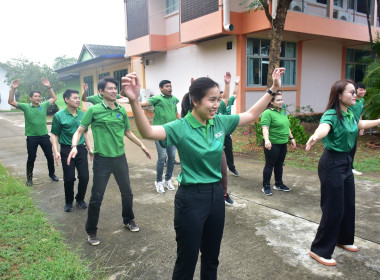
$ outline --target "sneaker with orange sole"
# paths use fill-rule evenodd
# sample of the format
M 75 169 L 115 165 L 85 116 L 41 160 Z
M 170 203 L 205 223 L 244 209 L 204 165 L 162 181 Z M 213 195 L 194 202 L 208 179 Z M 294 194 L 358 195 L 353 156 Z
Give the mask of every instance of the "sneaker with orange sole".
M 327 259 L 320 256 L 316 254 L 311 251 L 309 251 L 308 254 L 317 261 L 324 265 L 329 266 L 334 266 L 336 265 L 336 261 L 335 260 L 331 258 L 332 259 Z
M 355 245 L 354 244 L 350 245 L 346 245 L 336 244 L 336 246 L 340 247 L 348 251 L 352 252 L 356 252 L 358 251 L 358 247 Z

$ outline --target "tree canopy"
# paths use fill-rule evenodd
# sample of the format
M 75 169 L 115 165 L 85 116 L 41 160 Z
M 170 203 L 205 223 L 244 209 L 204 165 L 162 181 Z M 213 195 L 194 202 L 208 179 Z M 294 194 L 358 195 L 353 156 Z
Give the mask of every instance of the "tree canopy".
M 66 57 L 66 55 L 62 55 L 64 56 L 56 57 L 54 60 L 53 68 L 54 70 L 66 67 L 74 64 L 77 63 L 77 59 L 72 57 Z
M 51 96 L 46 88 L 41 82 L 41 78 L 44 77 L 48 79 L 50 83 L 54 88 L 55 92 L 58 92 L 63 89 L 64 85 L 58 78 L 57 72 L 56 74 L 53 69 L 46 65 L 41 65 L 41 64 L 32 62 L 25 58 L 14 58 L 5 63 L 1 63 L 1 67 L 6 70 L 6 78 L 5 82 L 10 85 L 13 79 L 20 79 L 20 84 L 18 88 L 15 95 L 18 102 L 29 102 L 29 95 L 30 91 L 35 90 L 40 91 L 42 99 L 47 99 Z

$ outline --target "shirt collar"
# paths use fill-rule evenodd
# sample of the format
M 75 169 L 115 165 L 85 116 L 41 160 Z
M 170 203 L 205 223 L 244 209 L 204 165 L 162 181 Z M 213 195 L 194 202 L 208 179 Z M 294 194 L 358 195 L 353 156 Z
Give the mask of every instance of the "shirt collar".
M 349 119 L 350 121 L 353 116 L 353 113 L 351 109 L 352 108 L 348 108 L 347 113 L 346 112 L 342 110 L 341 112 L 343 116 L 343 117 L 347 117 L 348 121 Z
M 103 100 L 102 102 L 102 106 L 103 104 L 104 108 L 112 110 Z M 114 101 L 114 103 L 116 107 L 115 109 L 119 109 L 120 108 L 120 104 L 118 102 Z
M 66 114 L 71 115 L 73 114 L 67 109 L 67 106 L 64 110 Z M 79 108 L 77 108 L 76 111 L 76 116 L 79 110 Z
M 162 93 L 160 93 L 161 96 L 165 98 L 170 98 L 173 96 L 171 95 L 166 95 Z
M 37 108 L 41 106 L 41 103 L 38 104 L 38 106 L 33 106 L 33 104 L 31 103 L 29 103 L 30 107 L 36 107 Z
M 207 125 L 204 125 L 197 120 L 191 113 L 191 111 L 189 111 L 185 117 L 185 118 L 194 129 L 201 127 L 205 127 L 210 125 L 214 125 L 214 121 L 215 120 L 211 119 L 207 121 Z

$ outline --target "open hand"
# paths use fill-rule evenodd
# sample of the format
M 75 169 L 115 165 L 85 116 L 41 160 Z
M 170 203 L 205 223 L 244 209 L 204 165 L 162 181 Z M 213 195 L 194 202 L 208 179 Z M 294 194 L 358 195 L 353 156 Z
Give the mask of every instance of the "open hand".
M 226 84 L 229 84 L 231 80 L 231 73 L 230 72 L 226 72 L 226 74 L 224 76 L 224 80 Z
M 41 79 L 42 84 L 47 87 L 50 87 L 51 86 L 49 80 L 43 77 Z
M 16 89 L 19 85 L 19 79 L 14 79 L 16 80 L 13 80 L 11 84 L 11 88 Z
M 122 77 L 122 91 L 123 95 L 127 97 L 131 101 L 138 101 L 140 93 L 140 85 L 139 80 L 135 72 L 128 74 L 124 77 Z
M 59 161 L 61 160 L 61 156 L 60 153 L 58 153 L 54 155 L 55 161 L 56 162 L 56 166 L 59 166 Z
M 281 77 L 285 72 L 285 68 L 276 68 L 273 73 L 272 76 L 273 82 L 273 86 L 279 88 L 281 87 Z
M 147 157 L 147 158 L 151 159 L 151 155 L 149 151 L 145 146 L 146 145 L 142 145 L 141 148 Z
M 312 149 L 311 148 L 317 141 L 318 140 L 316 135 L 314 133 L 309 139 L 306 144 L 306 148 L 304 149 L 308 150 Z

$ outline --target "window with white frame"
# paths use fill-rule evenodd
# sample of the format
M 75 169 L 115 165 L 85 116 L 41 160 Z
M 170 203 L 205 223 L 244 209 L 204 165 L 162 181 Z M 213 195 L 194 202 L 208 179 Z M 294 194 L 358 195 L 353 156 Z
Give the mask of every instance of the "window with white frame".
M 260 86 L 266 86 L 267 82 L 267 78 L 269 62 L 269 58 L 270 40 L 265 39 L 247 38 L 247 86 L 259 87 Z M 297 43 L 293 42 L 281 42 L 280 61 L 280 67 L 285 67 L 286 71 L 282 78 L 282 85 L 287 86 L 295 86 L 296 84 L 297 49 Z
M 179 10 L 179 0 L 166 0 L 166 14 L 169 14 L 175 12 Z

